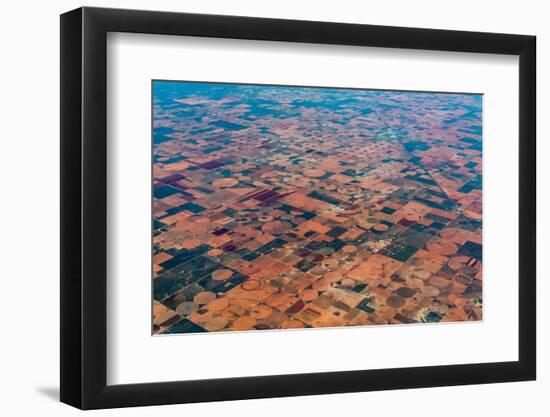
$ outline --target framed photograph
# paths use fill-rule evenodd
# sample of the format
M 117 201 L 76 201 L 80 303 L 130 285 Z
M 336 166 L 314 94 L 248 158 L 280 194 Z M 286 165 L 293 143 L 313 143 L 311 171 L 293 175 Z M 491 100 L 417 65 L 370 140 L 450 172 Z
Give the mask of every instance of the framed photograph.
M 535 258 L 535 37 L 531 36 L 242 17 L 92 8 L 81 8 L 61 15 L 61 401 L 86 409 L 534 380 L 536 375 Z

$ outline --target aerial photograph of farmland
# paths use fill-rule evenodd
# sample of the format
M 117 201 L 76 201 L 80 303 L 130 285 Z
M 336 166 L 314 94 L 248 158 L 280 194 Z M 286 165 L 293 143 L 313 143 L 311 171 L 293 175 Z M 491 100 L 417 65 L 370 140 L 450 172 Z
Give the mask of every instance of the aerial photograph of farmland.
M 314 328 L 477 321 L 482 320 L 482 94 L 287 86 L 153 80 L 152 85 L 152 335 Z

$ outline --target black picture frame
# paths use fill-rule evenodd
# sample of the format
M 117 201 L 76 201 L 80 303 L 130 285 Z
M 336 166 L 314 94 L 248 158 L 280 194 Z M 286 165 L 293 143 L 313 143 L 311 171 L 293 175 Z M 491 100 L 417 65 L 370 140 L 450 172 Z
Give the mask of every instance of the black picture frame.
M 82 409 L 90 409 L 336 393 L 533 380 L 536 376 L 536 145 L 535 140 L 536 72 L 536 38 L 531 36 L 288 20 L 83 7 L 61 15 L 61 353 L 61 401 Z M 107 386 L 107 180 L 106 41 L 108 32 L 121 32 L 312 43 L 516 55 L 519 59 L 519 361 L 506 362 L 266 376 Z

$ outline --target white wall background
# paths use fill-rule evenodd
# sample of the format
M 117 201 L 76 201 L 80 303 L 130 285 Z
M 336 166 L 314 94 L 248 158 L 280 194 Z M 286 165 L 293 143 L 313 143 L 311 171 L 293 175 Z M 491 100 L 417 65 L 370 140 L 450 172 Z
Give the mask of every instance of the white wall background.
M 0 26 L 2 90 L 1 113 L 0 189 L 2 193 L 0 240 L 1 249 L 2 335 L 0 342 L 0 409 L 3 415 L 77 415 L 77 410 L 58 403 L 59 263 L 59 14 L 82 5 L 79 1 L 59 0 L 54 3 L 34 1 L 3 3 Z M 550 366 L 547 357 L 550 341 L 550 310 L 543 304 L 545 295 L 550 292 L 549 276 L 550 268 L 544 261 L 550 248 L 550 221 L 540 213 L 550 210 L 550 191 L 542 190 L 550 176 L 550 165 L 542 166 L 542 161 L 550 157 L 550 147 L 541 139 L 549 133 L 549 122 L 543 119 L 550 94 L 550 85 L 543 73 L 548 72 L 550 34 L 544 2 L 535 0 L 509 1 L 490 1 L 464 0 L 456 2 L 398 0 L 390 2 L 303 0 L 258 1 L 254 0 L 157 0 L 89 1 L 85 5 L 221 14 L 226 14 L 406 26 L 531 34 L 538 36 L 539 228 L 539 270 L 538 274 L 539 308 L 539 377 L 537 382 L 366 393 L 187 405 L 99 411 L 93 415 L 148 416 L 164 412 L 232 416 L 271 416 L 307 414 L 319 416 L 330 416 L 345 413 L 356 415 L 392 415 L 423 416 L 436 414 L 448 417 L 469 415 L 547 415 L 550 409 L 547 398 L 550 387 Z

